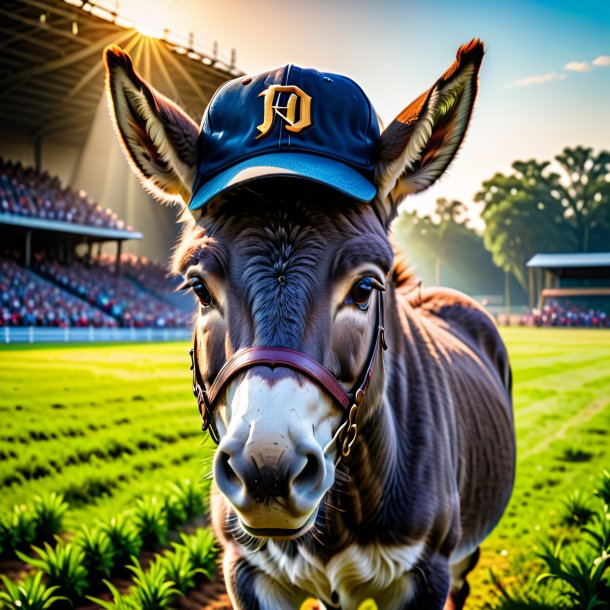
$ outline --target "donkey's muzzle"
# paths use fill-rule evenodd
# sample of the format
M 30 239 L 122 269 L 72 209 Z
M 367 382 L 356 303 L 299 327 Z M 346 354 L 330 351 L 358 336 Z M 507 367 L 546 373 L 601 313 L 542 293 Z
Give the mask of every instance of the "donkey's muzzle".
M 231 503 L 249 532 L 277 530 L 299 530 L 310 519 L 327 487 L 327 467 L 321 447 L 316 442 L 303 442 L 291 447 L 291 441 L 284 436 L 279 435 L 261 441 L 249 442 L 240 448 L 229 442 L 220 445 L 215 458 L 215 480 L 219 489 Z

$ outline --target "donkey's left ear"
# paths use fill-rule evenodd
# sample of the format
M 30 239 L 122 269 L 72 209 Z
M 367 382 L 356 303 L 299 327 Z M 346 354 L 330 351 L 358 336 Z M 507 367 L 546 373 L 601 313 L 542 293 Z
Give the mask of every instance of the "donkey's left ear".
M 134 69 L 131 58 L 116 45 L 105 48 L 104 57 L 107 73 L 107 91 L 110 107 L 116 130 L 130 164 L 143 185 L 154 197 L 166 203 L 188 204 L 197 168 L 197 149 L 198 127 L 180 108 L 144 81 Z
M 463 139 L 468 126 L 478 88 L 477 77 L 485 49 L 481 41 L 475 39 L 459 49 L 454 63 L 432 87 L 403 110 L 381 135 L 375 178 L 378 189 L 377 202 L 390 207 L 387 212 L 390 218 L 394 215 L 396 205 L 407 195 L 419 192 L 431 186 L 443 173 L 454 157 Z

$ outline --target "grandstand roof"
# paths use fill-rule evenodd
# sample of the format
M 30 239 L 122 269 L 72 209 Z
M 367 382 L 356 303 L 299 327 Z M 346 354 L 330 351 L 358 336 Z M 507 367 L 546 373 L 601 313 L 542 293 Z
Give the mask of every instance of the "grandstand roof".
M 604 252 L 600 253 L 577 253 L 537 254 L 526 263 L 526 267 L 553 269 L 562 268 L 591 267 L 610 267 L 610 252 Z
M 125 230 L 99 227 L 59 221 L 25 217 L 7 214 L 0 214 L 0 224 L 16 226 L 33 229 L 56 232 L 66 234 L 71 234 L 85 237 L 93 241 L 112 241 L 134 239 L 143 239 L 143 234 L 141 232 Z
M 527 268 L 534 268 L 545 269 L 550 273 L 561 278 L 570 279 L 590 279 L 595 278 L 602 279 L 606 279 L 610 278 L 610 252 L 604 252 L 600 253 L 569 253 L 547 254 L 537 254 L 526 263 Z
M 103 96 L 104 74 L 102 51 L 107 45 L 115 43 L 131 53 L 145 78 L 153 80 L 161 91 L 180 103 L 197 123 L 212 94 L 225 81 L 241 74 L 231 62 L 223 62 L 194 48 L 192 40 L 187 43 L 165 30 L 162 40 L 148 38 L 139 33 L 129 21 L 91 1 L 73 0 L 3 0 L 0 9 L 0 131 L 21 135 L 35 141 L 48 138 L 74 146 L 82 146 Z

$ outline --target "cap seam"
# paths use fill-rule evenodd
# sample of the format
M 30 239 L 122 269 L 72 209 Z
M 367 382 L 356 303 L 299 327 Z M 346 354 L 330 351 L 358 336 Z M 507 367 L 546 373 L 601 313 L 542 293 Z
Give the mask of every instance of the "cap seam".
M 225 83 L 215 91 L 210 100 L 206 108 L 203 119 L 201 125 L 200 133 L 204 133 L 204 125 L 206 120 L 208 121 L 210 130 L 208 131 L 213 132 L 212 123 L 212 116 L 211 118 L 213 102 L 223 89 L 231 83 L 239 79 L 234 79 Z M 205 164 L 206 170 L 208 165 L 207 160 L 207 155 L 205 154 L 208 144 L 208 137 L 204 137 L 203 141 L 202 162 Z M 200 163 L 198 163 L 198 170 L 200 166 Z
M 286 86 L 289 80 L 290 72 L 293 64 L 288 63 L 285 68 L 283 77 L 281 82 L 282 86 Z M 281 149 L 282 147 L 282 138 L 283 130 L 280 125 L 278 139 L 278 148 Z M 278 92 L 278 103 L 281 98 L 281 92 Z M 288 149 L 290 149 L 290 139 L 288 136 Z

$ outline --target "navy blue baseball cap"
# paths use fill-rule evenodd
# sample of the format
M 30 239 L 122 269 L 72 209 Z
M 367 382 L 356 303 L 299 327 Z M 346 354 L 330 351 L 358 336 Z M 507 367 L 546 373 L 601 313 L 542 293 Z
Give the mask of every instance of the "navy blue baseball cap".
M 248 182 L 273 177 L 292 177 L 320 183 L 362 202 L 370 202 L 375 196 L 374 172 L 376 152 L 380 136 L 380 130 L 377 116 L 368 98 L 355 82 L 343 76 L 288 65 L 279 69 L 255 76 L 231 80 L 218 89 L 207 108 L 202 123 L 197 146 L 199 165 L 189 209 L 199 210 L 214 198 Z

